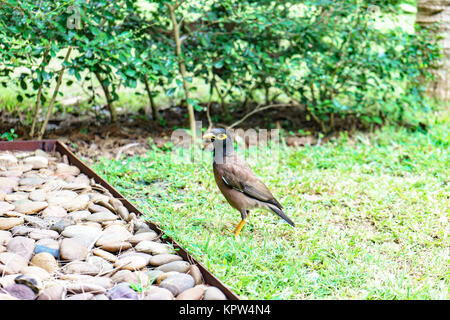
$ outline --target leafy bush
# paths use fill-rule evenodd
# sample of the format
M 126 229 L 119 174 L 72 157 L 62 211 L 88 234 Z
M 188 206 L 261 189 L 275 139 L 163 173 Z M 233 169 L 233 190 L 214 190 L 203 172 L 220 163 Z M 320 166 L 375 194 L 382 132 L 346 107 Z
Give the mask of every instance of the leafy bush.
M 238 88 L 253 100 L 255 90 L 264 90 L 265 105 L 271 104 L 277 95 L 269 91 L 275 89 L 288 96 L 288 100 L 305 107 L 308 116 L 319 124 L 322 131 L 327 132 L 333 129 L 338 119 L 344 120 L 349 117 L 360 119 L 366 123 L 382 124 L 386 120 L 402 122 L 407 114 L 413 114 L 416 107 L 426 107 L 423 97 L 424 85 L 422 81 L 431 75 L 426 71 L 440 54 L 439 46 L 420 29 L 414 36 L 398 28 L 385 32 L 378 30 L 374 23 L 375 17 L 370 2 L 352 1 L 304 1 L 301 5 L 294 1 L 222 1 L 212 5 L 209 12 L 195 22 L 195 28 L 186 27 L 191 35 L 186 43 L 188 51 L 192 53 L 194 66 L 198 66 L 197 75 L 211 80 L 212 86 L 217 77 L 228 86 Z
M 67 0 L 48 2 L 20 1 L 8 0 L 0 5 L 0 77 L 4 86 L 8 86 L 10 79 L 14 79 L 23 91 L 18 93 L 17 99 L 20 103 L 25 97 L 36 100 L 31 133 L 33 134 L 41 104 L 48 102 L 48 91 L 53 83 L 61 83 L 65 70 L 79 82 L 88 84 L 86 88 L 92 92 L 90 103 L 96 99 L 94 79 L 101 87 L 113 122 L 118 120 L 114 104 L 118 98 L 117 91 L 120 86 L 147 93 L 154 119 L 160 120 L 154 100 L 161 87 L 164 94 L 172 98 L 177 92 L 188 109 L 191 127 L 195 118 L 194 111 L 204 110 L 205 106 L 196 95 L 197 88 L 193 79 L 201 80 L 209 85 L 210 103 L 214 93 L 219 98 L 223 113 L 246 113 L 256 105 L 275 106 L 288 103 L 305 111 L 306 120 L 316 122 L 321 131 L 326 133 L 347 122 L 356 120 L 367 125 L 389 122 L 410 123 L 417 112 L 428 108 L 424 100 L 424 86 L 431 76 L 428 70 L 440 56 L 440 48 L 429 34 L 418 29 L 414 35 L 399 29 L 379 30 L 375 23 L 378 13 L 372 10 L 374 5 L 389 12 L 401 1 L 341 1 L 319 0 L 296 1 L 214 0 L 203 2 L 196 0 L 149 0 L 145 2 L 136 0 L 106 1 Z M 61 70 L 50 71 L 48 67 L 51 57 L 63 60 Z M 61 94 L 57 85 L 48 106 L 46 121 L 50 115 L 57 96 Z

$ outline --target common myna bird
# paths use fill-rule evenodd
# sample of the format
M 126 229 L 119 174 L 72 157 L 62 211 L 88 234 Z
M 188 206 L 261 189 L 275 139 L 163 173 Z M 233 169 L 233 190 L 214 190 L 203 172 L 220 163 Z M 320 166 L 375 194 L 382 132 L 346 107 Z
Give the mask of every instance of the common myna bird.
M 247 164 L 235 153 L 232 141 L 226 130 L 219 128 L 214 128 L 205 133 L 204 139 L 210 139 L 214 146 L 213 155 L 214 159 L 213 164 L 213 170 L 216 183 L 219 189 L 231 206 L 238 210 L 241 214 L 241 221 L 234 230 L 235 237 L 237 237 L 247 220 L 249 214 L 249 210 L 255 208 L 263 208 L 272 211 L 282 218 L 293 227 L 295 227 L 294 223 L 282 210 L 282 206 L 274 197 L 270 191 L 262 181 L 258 178 Z

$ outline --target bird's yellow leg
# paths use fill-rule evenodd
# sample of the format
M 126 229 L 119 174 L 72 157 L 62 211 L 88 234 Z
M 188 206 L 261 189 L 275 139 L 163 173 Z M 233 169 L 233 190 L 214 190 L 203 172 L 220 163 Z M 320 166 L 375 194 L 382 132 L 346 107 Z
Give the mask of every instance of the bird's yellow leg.
M 240 223 L 237 226 L 234 231 L 234 234 L 236 238 L 238 237 L 243 227 L 247 220 L 248 219 L 242 219 Z

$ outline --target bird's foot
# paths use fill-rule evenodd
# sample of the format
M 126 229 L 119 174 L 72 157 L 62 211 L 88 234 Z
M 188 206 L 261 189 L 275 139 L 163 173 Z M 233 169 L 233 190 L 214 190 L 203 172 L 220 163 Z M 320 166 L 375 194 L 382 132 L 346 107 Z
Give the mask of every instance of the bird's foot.
M 235 239 L 237 240 L 241 231 L 243 227 L 246 222 L 246 219 L 242 219 L 240 223 L 237 226 L 234 231 Z

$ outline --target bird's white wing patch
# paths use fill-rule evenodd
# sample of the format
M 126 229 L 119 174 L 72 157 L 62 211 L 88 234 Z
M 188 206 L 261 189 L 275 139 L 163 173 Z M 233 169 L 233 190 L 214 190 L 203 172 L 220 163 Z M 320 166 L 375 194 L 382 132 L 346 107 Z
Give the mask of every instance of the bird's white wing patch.
M 232 188 L 232 187 L 229 182 L 225 179 L 226 178 L 222 176 L 222 179 L 227 186 L 231 188 Z

